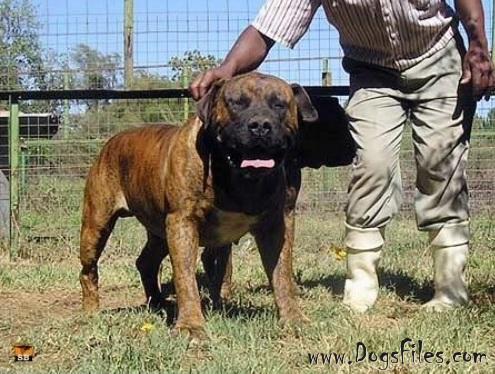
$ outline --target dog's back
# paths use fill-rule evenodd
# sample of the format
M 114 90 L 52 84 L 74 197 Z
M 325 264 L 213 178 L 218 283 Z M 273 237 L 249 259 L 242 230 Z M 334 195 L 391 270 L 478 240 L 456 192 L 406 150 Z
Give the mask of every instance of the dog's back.
M 83 217 L 87 217 L 86 212 L 96 205 L 103 206 L 117 216 L 135 216 L 147 226 L 152 226 L 154 222 L 147 222 L 149 217 L 163 217 L 168 207 L 168 201 L 164 186 L 175 182 L 164 179 L 170 164 L 169 159 L 174 143 L 187 141 L 190 137 L 190 133 L 194 130 L 194 123 L 189 123 L 181 127 L 162 124 L 141 127 L 124 131 L 111 138 L 104 146 L 99 156 L 90 170 L 85 191 L 84 207 Z
M 117 134 L 108 140 L 101 151 L 99 156 L 93 167 L 98 169 L 103 163 L 106 169 L 110 167 L 118 168 L 123 177 L 129 177 L 129 171 L 133 170 L 137 163 L 142 164 L 150 162 L 155 162 L 155 157 L 162 157 L 167 154 L 173 138 L 180 128 L 172 125 L 161 124 L 157 125 L 145 126 L 124 131 Z

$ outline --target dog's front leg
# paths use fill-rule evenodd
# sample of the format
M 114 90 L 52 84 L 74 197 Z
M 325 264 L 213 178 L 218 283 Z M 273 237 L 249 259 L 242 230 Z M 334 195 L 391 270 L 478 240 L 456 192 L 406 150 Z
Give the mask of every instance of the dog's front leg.
M 289 210 L 273 220 L 269 219 L 258 227 L 253 233 L 255 237 L 264 267 L 274 292 L 275 301 L 279 311 L 280 321 L 283 324 L 298 324 L 309 320 L 301 312 L 296 299 L 296 285 L 293 277 L 292 262 L 292 253 L 294 238 L 294 223 L 295 219 L 293 210 Z
M 166 232 L 173 272 L 173 278 L 177 297 L 178 311 L 178 317 L 175 324 L 174 333 L 186 332 L 190 334 L 191 338 L 202 339 L 206 337 L 204 329 L 205 320 L 201 310 L 200 298 L 195 274 L 196 270 L 199 241 L 198 226 L 194 219 L 189 215 L 179 211 L 168 215 L 166 221 Z

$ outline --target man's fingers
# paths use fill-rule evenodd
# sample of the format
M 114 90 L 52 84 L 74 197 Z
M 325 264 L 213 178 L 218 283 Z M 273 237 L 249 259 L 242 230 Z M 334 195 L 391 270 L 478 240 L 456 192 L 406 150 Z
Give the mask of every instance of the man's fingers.
M 465 84 L 469 83 L 471 80 L 472 75 L 468 64 L 465 65 L 468 65 L 464 67 L 463 72 L 460 83 L 464 85 Z
M 486 92 L 489 88 L 489 75 L 487 74 L 483 74 L 481 77 L 479 89 L 480 91 L 480 95 L 483 94 L 487 93 Z
M 490 98 L 491 94 L 495 87 L 495 70 L 494 72 L 493 67 L 492 65 L 488 78 L 488 85 L 487 89 L 485 93 L 485 99 L 487 102 Z
M 481 86 L 482 84 L 482 75 L 480 71 L 478 70 L 474 70 L 476 71 L 471 71 L 471 80 L 472 90 L 473 96 L 478 99 L 480 95 L 482 90 Z
M 214 74 L 211 70 L 206 72 L 206 73 L 202 75 L 202 78 L 198 85 L 199 99 L 200 99 L 204 96 L 205 96 L 212 84 L 216 79 L 216 74 Z
M 206 73 L 200 74 L 196 80 L 190 85 L 190 91 L 194 100 L 198 100 L 202 98 L 207 92 L 213 82 L 216 78 L 212 71 L 207 71 Z
M 189 89 L 191 94 L 193 98 L 193 99 L 197 101 L 199 96 L 198 89 L 198 87 L 194 85 L 191 85 Z
M 210 75 L 208 73 L 204 75 L 202 80 L 199 85 L 199 94 L 200 98 L 201 98 L 206 95 L 207 92 L 209 87 L 210 87 L 211 83 L 210 84 L 211 79 Z
M 203 74 L 200 74 L 189 87 L 189 90 L 194 100 L 198 101 L 200 97 L 199 86 L 202 79 Z

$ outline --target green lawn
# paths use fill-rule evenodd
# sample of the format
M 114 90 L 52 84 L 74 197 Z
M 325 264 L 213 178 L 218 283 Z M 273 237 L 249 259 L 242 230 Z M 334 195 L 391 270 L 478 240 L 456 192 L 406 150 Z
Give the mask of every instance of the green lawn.
M 312 321 L 300 331 L 285 330 L 278 326 L 273 300 L 253 242 L 247 237 L 234 251 L 234 296 L 223 312 L 213 312 L 206 307 L 209 342 L 203 347 L 189 347 L 187 339 L 171 337 L 169 324 L 174 312 L 172 307 L 168 318 L 150 313 L 140 306 L 144 300 L 137 271 L 133 265 L 143 238 L 142 230 L 131 220 L 124 222 L 113 237 L 101 261 L 100 275 L 103 310 L 98 316 L 86 317 L 81 314 L 76 241 L 48 240 L 28 243 L 30 256 L 12 263 L 4 253 L 0 263 L 0 373 L 165 373 L 188 372 L 215 373 L 289 373 L 338 372 L 369 373 L 381 368 L 396 373 L 466 372 L 475 373 L 495 373 L 495 223 L 492 216 L 477 217 L 473 222 L 473 241 L 469 272 L 473 302 L 471 306 L 443 314 L 430 314 L 420 309 L 420 304 L 431 296 L 431 259 L 425 236 L 417 233 L 412 218 L 399 218 L 390 227 L 386 252 L 381 265 L 381 296 L 375 308 L 367 315 L 354 315 L 341 305 L 345 263 L 336 253 L 342 242 L 343 217 L 334 215 L 322 216 L 304 214 L 298 217 L 297 244 L 295 252 L 295 270 L 301 293 L 301 305 Z M 423 341 L 423 351 L 443 352 L 444 363 L 412 363 L 412 356 L 404 355 L 404 364 L 393 364 L 391 356 L 384 353 L 399 350 L 401 341 L 406 338 Z M 34 345 L 37 353 L 32 363 L 16 363 L 8 358 L 10 343 L 23 342 Z M 344 364 L 324 364 L 320 355 L 317 364 L 310 364 L 308 354 L 346 353 Z M 455 352 L 482 353 L 481 363 L 445 363 Z M 348 365 L 348 359 L 355 360 L 357 342 L 362 342 L 373 360 L 375 351 L 382 359 L 375 362 L 366 360 Z M 162 281 L 167 284 L 170 279 L 170 262 L 166 259 Z M 199 282 L 204 283 L 201 268 L 198 273 Z M 208 292 L 202 291 L 206 302 Z

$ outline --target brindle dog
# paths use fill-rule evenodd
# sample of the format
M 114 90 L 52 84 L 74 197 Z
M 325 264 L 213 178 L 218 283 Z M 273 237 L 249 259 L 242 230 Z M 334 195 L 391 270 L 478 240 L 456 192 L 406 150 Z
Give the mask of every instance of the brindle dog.
M 195 276 L 199 246 L 207 247 L 202 257 L 211 283 L 212 297 L 217 300 L 228 292 L 227 285 L 222 289 L 223 280 L 230 277 L 229 256 L 216 255 L 230 252 L 230 245 L 249 232 L 256 240 L 264 267 L 273 290 L 281 321 L 285 323 L 304 319 L 296 300 L 292 266 L 292 253 L 294 237 L 294 211 L 301 180 L 300 168 L 292 154 L 296 144 L 300 120 L 311 122 L 317 120 L 317 114 L 306 92 L 298 85 L 291 86 L 277 78 L 252 72 L 226 81 L 217 82 L 199 105 L 199 116 L 181 127 L 158 125 L 133 129 L 117 134 L 107 142 L 89 173 L 85 190 L 80 249 L 83 308 L 88 311 L 98 310 L 98 261 L 118 217 L 134 216 L 146 227 L 148 240 L 136 262 L 149 304 L 157 306 L 161 303 L 158 276 L 160 264 L 166 255 L 170 254 L 178 306 L 178 316 L 174 326 L 176 331 L 185 330 L 193 336 L 202 336 L 205 323 Z

